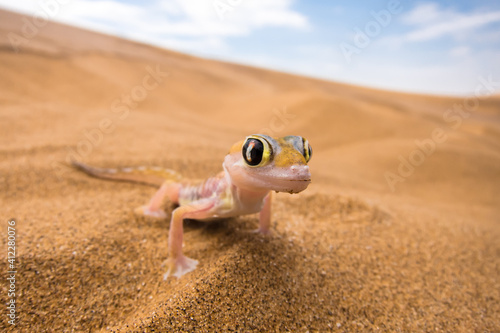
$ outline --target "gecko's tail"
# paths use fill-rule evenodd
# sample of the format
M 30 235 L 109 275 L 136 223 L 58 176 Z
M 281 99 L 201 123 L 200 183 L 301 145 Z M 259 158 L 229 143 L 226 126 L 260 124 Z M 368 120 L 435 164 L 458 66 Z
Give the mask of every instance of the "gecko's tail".
M 179 182 L 182 180 L 182 176 L 173 170 L 156 167 L 130 167 L 115 169 L 93 167 L 74 160 L 70 164 L 77 169 L 91 176 L 98 178 L 119 181 L 138 183 L 158 187 L 162 185 L 166 181 Z

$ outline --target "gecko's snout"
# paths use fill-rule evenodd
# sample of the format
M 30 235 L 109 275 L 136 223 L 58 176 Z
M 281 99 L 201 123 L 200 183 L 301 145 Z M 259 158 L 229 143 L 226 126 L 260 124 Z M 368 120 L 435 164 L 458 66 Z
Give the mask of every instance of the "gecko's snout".
M 294 165 L 290 167 L 293 178 L 297 180 L 310 181 L 311 177 L 311 174 L 308 165 Z

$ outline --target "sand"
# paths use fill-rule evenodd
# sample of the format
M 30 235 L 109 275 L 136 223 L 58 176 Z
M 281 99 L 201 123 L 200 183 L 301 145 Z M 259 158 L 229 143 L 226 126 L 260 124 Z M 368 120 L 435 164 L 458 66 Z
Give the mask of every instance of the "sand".
M 0 312 L 0 327 L 8 332 L 130 332 L 211 332 L 215 331 L 300 332 L 406 332 L 429 331 L 458 332 L 500 332 L 500 209 L 500 95 L 491 94 L 486 84 L 477 82 L 485 96 L 467 98 L 419 95 L 376 90 L 193 57 L 54 23 L 40 28 L 14 52 L 7 33 L 22 35 L 23 20 L 18 15 L 0 10 L 0 180 L 2 280 L 7 280 L 7 222 L 16 221 L 16 326 L 9 325 L 6 305 Z M 315 151 L 310 164 L 313 181 L 307 190 L 297 195 L 277 194 L 273 207 L 273 236 L 247 233 L 259 223 L 255 215 L 209 223 L 185 221 L 185 254 L 201 261 L 197 269 L 182 278 L 163 281 L 169 221 L 134 216 L 133 208 L 146 203 L 155 190 L 151 187 L 93 179 L 64 166 L 71 157 L 101 167 L 156 165 L 179 170 L 187 176 L 201 178 L 217 173 L 230 146 L 248 134 L 263 132 L 277 136 L 292 134 L 306 136 Z M 8 302 L 9 283 L 2 283 L 2 304 Z M 165 209 L 169 215 L 173 207 L 167 203 Z

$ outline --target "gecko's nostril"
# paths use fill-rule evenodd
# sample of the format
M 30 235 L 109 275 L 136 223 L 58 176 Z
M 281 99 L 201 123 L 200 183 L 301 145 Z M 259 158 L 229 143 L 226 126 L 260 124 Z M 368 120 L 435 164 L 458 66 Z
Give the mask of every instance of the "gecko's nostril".
M 291 169 L 296 177 L 301 178 L 308 179 L 310 178 L 310 174 L 309 167 L 306 165 L 295 165 L 291 167 Z

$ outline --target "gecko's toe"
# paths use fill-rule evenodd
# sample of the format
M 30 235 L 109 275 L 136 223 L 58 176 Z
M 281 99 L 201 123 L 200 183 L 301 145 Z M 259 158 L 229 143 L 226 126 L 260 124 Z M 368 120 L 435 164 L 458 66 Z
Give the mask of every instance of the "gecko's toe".
M 159 219 L 163 219 L 167 217 L 167 214 L 162 210 L 151 210 L 146 206 L 142 206 L 135 209 L 135 213 L 139 215 L 142 215 Z
M 171 258 L 166 260 L 165 264 L 168 268 L 168 272 L 164 274 L 164 280 L 171 276 L 179 278 L 183 275 L 192 271 L 197 267 L 198 261 L 182 255 L 175 259 Z
M 260 228 L 259 226 L 259 228 L 247 231 L 248 233 L 252 233 L 259 234 L 267 236 L 268 235 L 273 235 L 273 233 L 271 229 L 264 228 Z

